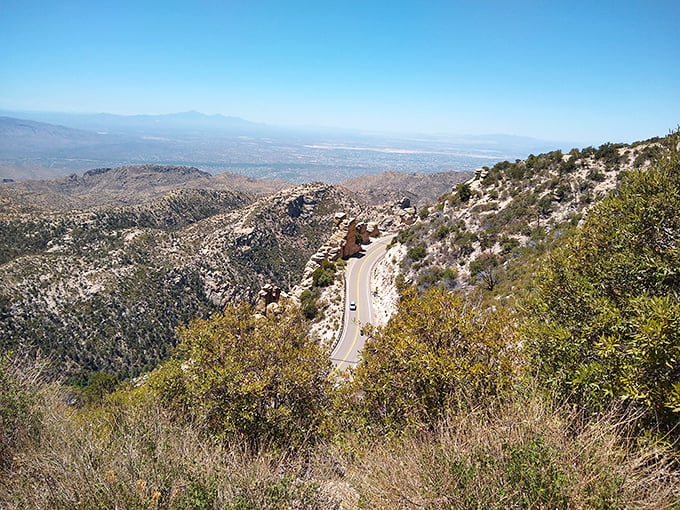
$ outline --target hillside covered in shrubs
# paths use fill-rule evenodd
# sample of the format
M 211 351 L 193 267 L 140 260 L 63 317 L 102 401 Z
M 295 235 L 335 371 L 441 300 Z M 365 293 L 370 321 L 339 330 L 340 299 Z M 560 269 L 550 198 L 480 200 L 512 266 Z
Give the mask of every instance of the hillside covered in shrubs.
M 613 190 L 625 172 L 636 169 L 647 169 L 663 149 L 659 138 L 630 145 L 618 144 L 605 144 L 599 148 L 574 149 L 565 154 L 558 150 L 511 163 L 507 161 L 478 169 L 473 179 L 457 186 L 431 206 L 420 210 L 420 221 L 401 232 L 396 241 L 405 244 L 408 250 L 402 264 L 403 274 L 421 289 L 436 285 L 452 288 L 475 286 L 492 291 L 500 295 L 513 293 L 513 286 L 526 286 L 526 263 L 535 260 L 559 239 L 581 222 L 591 207 L 600 201 Z
M 399 237 L 407 246 L 406 276 L 397 279 L 401 294 L 397 312 L 383 328 L 366 327 L 370 337 L 361 361 L 351 374 L 334 372 L 327 352 L 308 335 L 309 324 L 296 303 L 283 304 L 280 316 L 255 318 L 249 305 L 232 306 L 180 328 L 178 348 L 146 377 L 120 384 L 102 379 L 84 390 L 65 387 L 41 374 L 40 365 L 6 353 L 0 365 L 0 505 L 9 508 L 499 508 L 680 508 L 680 135 L 675 133 L 664 139 L 629 147 L 606 146 L 565 156 L 553 153 L 494 167 L 440 200 Z M 498 258 L 488 282 L 474 270 L 483 254 Z M 458 273 L 430 282 L 421 278 L 434 264 Z
M 159 198 L 129 206 L 42 214 L 0 214 L 0 350 L 41 353 L 51 360 L 53 372 L 84 381 L 97 372 L 106 372 L 124 380 L 156 367 L 178 341 L 176 328 L 194 318 L 210 316 L 228 303 L 241 300 L 253 302 L 262 286 L 271 282 L 287 292 L 300 281 L 306 262 L 331 233 L 334 213 L 340 210 L 360 210 L 360 206 L 346 190 L 318 183 L 294 187 L 259 199 L 241 192 L 198 189 L 177 189 Z

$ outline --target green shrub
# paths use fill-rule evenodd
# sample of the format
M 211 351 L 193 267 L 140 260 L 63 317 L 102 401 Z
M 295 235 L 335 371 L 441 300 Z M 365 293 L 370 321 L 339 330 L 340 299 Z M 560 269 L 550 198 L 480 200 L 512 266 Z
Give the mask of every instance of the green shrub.
M 520 444 L 504 443 L 502 448 L 505 453 L 507 465 L 506 470 L 509 487 L 515 489 L 520 499 L 522 508 L 568 508 L 567 499 L 564 492 L 567 481 L 558 457 L 559 453 L 556 449 L 545 443 L 544 437 L 539 433 Z
M 650 417 L 670 426 L 676 423 L 680 415 L 680 253 L 680 160 L 675 147 L 664 162 L 646 171 L 633 171 L 622 182 L 617 193 L 604 201 L 592 211 L 574 237 L 551 257 L 536 281 L 536 293 L 532 301 L 532 319 L 528 332 L 531 349 L 542 378 L 564 395 L 596 410 L 607 406 L 612 401 L 633 403 L 647 409 Z M 676 132 L 670 139 L 670 146 L 676 146 L 680 137 Z
M 175 410 L 179 418 L 195 420 L 209 431 L 224 437 L 241 436 L 254 446 L 268 444 L 292 447 L 313 443 L 319 436 L 327 407 L 327 398 L 330 387 L 330 362 L 327 351 L 308 335 L 306 322 L 298 311 L 290 310 L 275 318 L 256 318 L 252 306 L 242 305 L 236 308 L 228 308 L 206 320 L 196 320 L 179 330 L 181 342 L 177 349 L 181 356 L 181 368 L 173 361 L 170 366 L 171 377 L 167 377 L 162 369 L 152 379 L 152 385 L 170 408 Z
M 456 193 L 457 198 L 463 203 L 466 203 L 472 196 L 471 186 L 467 183 L 463 183 L 458 186 Z
M 619 144 L 605 143 L 600 146 L 597 151 L 595 151 L 594 155 L 596 159 L 600 159 L 604 161 L 606 165 L 613 165 L 618 163 L 621 159 L 618 149 L 625 146 L 624 144 Z
M 75 391 L 84 403 L 92 403 L 101 401 L 104 396 L 115 391 L 119 383 L 119 379 L 116 375 L 104 372 L 95 372 L 79 378 L 71 378 L 70 384 L 74 386 Z
M 321 263 L 321 268 L 326 271 L 331 273 L 335 273 L 337 268 L 335 263 L 327 259 L 324 259 Z
M 369 422 L 393 431 L 433 425 L 451 409 L 468 405 L 482 405 L 505 392 L 513 383 L 517 368 L 512 322 L 504 310 L 489 314 L 466 303 L 465 298 L 436 287 L 419 296 L 413 288 L 403 291 L 398 311 L 385 328 L 375 331 L 374 338 L 365 345 L 361 361 L 356 370 L 355 383 L 362 396 L 359 406 L 360 412 Z
M 440 240 L 442 240 L 446 237 L 448 236 L 451 231 L 451 228 L 447 225 L 441 225 L 435 230 L 434 235 L 434 237 Z
M 498 271 L 497 269 L 501 263 L 501 259 L 497 255 L 485 253 L 483 253 L 469 264 L 470 273 L 474 281 L 480 282 L 484 284 L 488 290 L 492 290 L 498 282 Z
M 519 240 L 515 238 L 503 237 L 500 241 L 502 254 L 507 255 L 520 246 Z
M 335 277 L 334 273 L 323 269 L 321 266 L 312 272 L 313 284 L 316 287 L 326 287 L 331 285 L 334 281 Z
M 319 297 L 319 293 L 318 289 L 311 290 L 307 289 L 308 290 L 303 291 L 300 297 L 301 303 L 301 310 L 303 314 L 307 319 L 311 320 L 316 318 L 318 312 L 317 301 Z
M 588 173 L 586 177 L 590 180 L 597 182 L 601 182 L 605 180 L 606 178 L 605 174 L 598 169 L 596 168 L 592 168 Z
M 450 267 L 444 268 L 437 266 L 430 266 L 421 273 L 418 278 L 418 289 L 426 289 L 436 285 L 446 289 L 450 289 L 455 287 L 458 274 L 456 269 Z
M 427 256 L 427 251 L 425 247 L 420 245 L 411 247 L 407 251 L 407 256 L 414 261 L 418 261 L 423 259 Z

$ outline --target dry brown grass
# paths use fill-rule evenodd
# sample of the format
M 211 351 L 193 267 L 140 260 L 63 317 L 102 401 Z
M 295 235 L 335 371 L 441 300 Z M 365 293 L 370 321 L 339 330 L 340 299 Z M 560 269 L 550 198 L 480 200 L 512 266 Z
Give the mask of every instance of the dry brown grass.
M 648 509 L 680 508 L 680 474 L 670 451 L 652 443 L 626 437 L 632 417 L 627 420 L 615 419 L 613 414 L 594 421 L 584 421 L 576 411 L 553 406 L 535 396 L 503 405 L 490 416 L 485 410 L 452 417 L 436 431 L 406 440 L 380 442 L 365 450 L 362 461 L 351 466 L 351 482 L 362 495 L 366 508 L 378 509 L 419 508 L 437 509 L 580 508 L 586 509 L 625 508 Z
M 0 509 L 48 509 L 95 508 L 100 509 L 179 508 L 280 508 L 292 503 L 298 508 L 335 508 L 332 491 L 322 490 L 322 480 L 333 476 L 312 477 L 308 457 L 269 453 L 266 448 L 259 452 L 249 451 L 244 442 L 234 441 L 228 444 L 206 436 L 191 425 L 172 423 L 167 413 L 151 399 L 133 405 L 113 398 L 105 406 L 86 411 L 74 410 L 60 402 L 56 392 L 46 404 L 41 440 L 26 448 L 0 482 Z
M 103 404 L 78 410 L 63 403 L 62 388 L 40 383 L 41 433 L 24 444 L 0 477 L 0 509 L 178 509 L 201 508 L 267 509 L 284 508 L 456 509 L 557 508 L 680 508 L 680 472 L 673 462 L 673 451 L 629 435 L 629 423 L 610 415 L 594 421 L 584 419 L 579 413 L 532 396 L 498 404 L 494 409 L 451 415 L 437 430 L 412 437 L 372 438 L 351 429 L 342 442 L 302 454 L 268 449 L 252 452 L 239 440 L 226 443 L 205 435 L 192 425 L 174 423 L 162 407 L 143 389 L 110 395 Z

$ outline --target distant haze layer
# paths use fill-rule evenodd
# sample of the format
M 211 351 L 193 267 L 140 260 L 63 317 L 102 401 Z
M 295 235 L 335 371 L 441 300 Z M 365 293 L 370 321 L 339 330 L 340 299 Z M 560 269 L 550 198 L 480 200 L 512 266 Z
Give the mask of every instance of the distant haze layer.
M 213 174 L 227 171 L 251 177 L 283 180 L 295 183 L 318 181 L 337 182 L 363 175 L 395 170 L 408 173 L 431 173 L 449 171 L 468 171 L 503 160 L 513 160 L 556 148 L 570 148 L 564 144 L 521 137 L 498 135 L 450 137 L 381 135 L 350 130 L 332 130 L 320 128 L 295 129 L 269 126 L 237 118 L 191 112 L 155 116 L 149 115 L 123 116 L 107 114 L 66 114 L 43 112 L 0 112 L 8 116 L 0 117 L 0 178 L 17 180 L 56 177 L 100 167 L 112 167 L 134 164 L 162 164 L 194 166 Z

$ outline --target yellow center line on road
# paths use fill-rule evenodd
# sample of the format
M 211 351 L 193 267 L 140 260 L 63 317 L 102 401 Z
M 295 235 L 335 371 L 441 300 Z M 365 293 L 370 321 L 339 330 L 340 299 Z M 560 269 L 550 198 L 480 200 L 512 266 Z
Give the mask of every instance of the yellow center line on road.
M 341 368 L 347 361 L 347 359 L 350 355 L 359 337 L 360 328 L 357 328 L 355 334 L 353 341 L 351 345 L 345 355 L 344 359 L 337 365 L 333 371 L 333 373 L 338 372 Z M 357 283 L 356 287 L 357 291 L 357 297 L 359 290 L 361 277 L 361 273 L 366 262 L 368 258 L 367 256 L 365 260 L 360 261 L 359 265 L 359 269 L 357 275 Z M 359 310 L 359 306 L 357 303 L 357 317 Z M 348 306 L 346 302 L 345 306 Z
M 375 248 L 370 254 L 365 256 L 365 258 L 359 261 L 359 267 L 357 275 L 357 283 L 356 287 L 357 295 L 356 299 L 357 305 L 357 315 L 358 317 L 360 308 L 358 302 L 359 302 L 360 290 L 361 275 L 364 268 L 371 258 L 371 256 L 379 260 L 380 256 L 376 257 L 373 255 L 380 252 Z M 352 352 L 359 338 L 361 328 L 357 327 L 352 344 L 342 360 L 338 364 L 331 372 L 331 375 L 338 373 L 344 364 L 348 363 L 348 359 Z M 368 297 L 366 301 L 366 306 L 368 306 L 368 316 L 370 319 L 372 302 L 370 296 L 370 290 L 369 288 Z M 376 246 L 385 244 L 385 239 L 382 239 L 376 242 Z M 349 303 L 344 303 L 347 308 Z
M 340 371 L 343 365 L 347 362 L 347 358 L 352 354 L 352 350 L 354 350 L 354 347 L 359 339 L 359 335 L 361 328 L 357 327 L 356 331 L 354 334 L 354 340 L 352 340 L 352 345 L 350 345 L 349 350 L 345 353 L 345 357 L 338 364 L 333 370 L 332 374 Z M 364 259 L 359 262 L 359 270 L 357 273 L 357 317 L 359 314 L 359 309 L 358 298 L 360 294 L 359 292 L 361 280 L 361 273 L 364 269 L 364 267 L 370 258 L 370 255 L 367 255 Z M 365 305 L 371 306 L 370 301 Z M 347 306 L 347 303 L 344 305 Z

